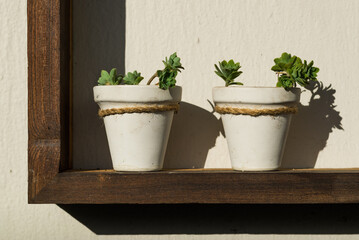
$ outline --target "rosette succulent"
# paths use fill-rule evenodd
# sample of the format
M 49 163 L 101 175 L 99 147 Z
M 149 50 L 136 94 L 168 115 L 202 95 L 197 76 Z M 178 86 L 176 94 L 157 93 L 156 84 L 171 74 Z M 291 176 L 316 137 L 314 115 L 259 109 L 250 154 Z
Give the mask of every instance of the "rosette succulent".
M 302 61 L 299 57 L 295 56 L 290 56 L 292 55 L 285 52 L 281 56 L 280 58 L 274 58 L 275 65 L 270 69 L 277 73 L 278 77 L 277 87 L 282 87 L 287 90 L 297 86 L 297 84 L 304 87 L 310 83 L 310 81 L 317 81 L 317 73 L 319 72 L 319 68 L 313 66 L 314 62 L 312 61 L 308 64 L 306 60 Z
M 223 60 L 222 62 L 219 62 L 219 66 L 215 65 L 217 64 L 214 65 L 216 69 L 215 73 L 225 81 L 225 85 L 226 87 L 232 85 L 243 85 L 243 83 L 239 82 L 234 82 L 234 79 L 238 77 L 238 76 L 243 72 L 238 70 L 241 68 L 241 67 L 239 62 L 236 63 L 232 60 L 227 61 Z

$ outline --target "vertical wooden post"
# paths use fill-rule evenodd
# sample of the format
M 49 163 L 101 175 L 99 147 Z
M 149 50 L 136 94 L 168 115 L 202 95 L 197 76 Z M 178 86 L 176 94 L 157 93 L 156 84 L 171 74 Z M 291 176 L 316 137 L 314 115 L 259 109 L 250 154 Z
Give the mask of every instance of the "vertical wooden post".
M 28 159 L 29 169 L 28 173 L 29 187 L 28 197 L 30 202 L 37 195 L 46 184 L 47 181 L 57 175 L 60 170 L 67 169 L 69 152 L 68 140 L 69 132 L 69 93 L 68 89 L 69 83 L 69 1 L 55 0 L 28 0 L 28 140 Z

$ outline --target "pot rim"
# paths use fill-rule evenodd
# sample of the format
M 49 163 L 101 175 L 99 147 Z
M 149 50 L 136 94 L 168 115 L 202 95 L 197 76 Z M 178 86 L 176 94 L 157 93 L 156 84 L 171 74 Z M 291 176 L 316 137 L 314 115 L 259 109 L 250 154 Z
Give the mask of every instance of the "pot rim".
M 264 86 L 252 86 L 236 85 L 231 85 L 227 87 L 225 86 L 216 86 L 212 88 L 223 88 L 230 89 L 228 88 L 232 89 L 236 88 L 237 89 L 251 89 L 249 88 L 258 89 L 281 89 L 285 90 L 284 88 L 280 87 Z M 291 88 L 291 90 L 296 90 L 296 89 L 300 90 L 302 88 L 296 87 L 295 88 Z
M 104 86 L 93 86 L 94 98 L 95 102 L 116 102 L 139 103 L 146 103 L 169 102 L 177 102 L 181 101 L 182 91 L 182 86 L 175 86 L 172 88 L 165 90 L 161 89 L 155 85 L 109 85 Z
M 212 92 L 213 101 L 216 103 L 233 103 L 256 104 L 275 104 L 292 103 L 296 103 L 300 101 L 301 88 L 293 88 L 288 91 L 283 88 L 279 87 L 253 86 L 231 86 L 227 87 L 223 86 L 216 86 L 218 87 L 213 87 Z
M 159 89 L 165 91 L 167 90 L 160 89 L 158 85 L 97 85 L 92 88 L 150 88 Z M 181 86 L 177 86 L 177 85 L 171 88 L 168 89 L 178 88 L 182 88 Z

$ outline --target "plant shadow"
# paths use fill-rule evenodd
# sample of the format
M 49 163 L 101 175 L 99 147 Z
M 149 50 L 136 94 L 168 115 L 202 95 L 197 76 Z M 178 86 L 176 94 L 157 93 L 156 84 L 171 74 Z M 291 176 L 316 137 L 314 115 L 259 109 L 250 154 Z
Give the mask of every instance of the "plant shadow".
M 119 73 L 124 73 L 125 69 L 125 43 L 126 21 L 126 0 L 111 1 L 91 0 L 84 1 L 78 0 L 73 0 L 73 109 L 73 152 L 72 156 L 74 160 L 73 165 L 73 169 L 112 169 L 112 163 L 103 121 L 97 116 L 98 106 L 94 101 L 93 92 L 93 88 L 97 83 L 101 70 L 105 69 L 109 70 L 116 67 Z
M 164 168 L 168 169 L 175 168 L 203 168 L 205 164 L 208 152 L 211 148 L 215 146 L 216 140 L 220 133 L 224 134 L 223 126 L 221 119 L 217 119 L 213 114 L 213 113 L 197 106 L 186 102 L 181 102 L 179 112 L 174 117 L 165 157 Z
M 96 234 L 101 235 L 121 235 L 154 234 L 158 235 L 165 234 L 359 234 L 359 204 L 337 205 L 262 205 L 192 204 L 181 204 L 179 205 L 58 205 L 64 210 Z
M 336 91 L 331 85 L 325 87 L 322 82 L 315 82 L 310 84 L 305 88 L 312 93 L 309 103 L 307 106 L 299 104 L 297 114 L 293 116 L 282 161 L 282 168 L 313 168 L 316 164 L 319 152 L 323 150 L 326 146 L 327 141 L 331 132 L 335 129 L 344 130 L 341 123 L 342 119 L 340 112 L 336 110 L 335 99 L 334 95 Z

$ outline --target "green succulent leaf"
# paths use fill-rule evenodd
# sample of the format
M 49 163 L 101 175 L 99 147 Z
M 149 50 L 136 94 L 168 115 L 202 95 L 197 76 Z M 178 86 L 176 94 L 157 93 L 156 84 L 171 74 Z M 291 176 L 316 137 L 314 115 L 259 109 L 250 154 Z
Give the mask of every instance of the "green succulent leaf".
M 286 89 L 288 89 L 294 87 L 295 87 L 295 83 L 289 76 L 285 75 L 281 75 L 278 79 L 279 84 Z
M 270 69 L 278 74 L 278 81 L 276 85 L 278 87 L 282 87 L 288 90 L 291 88 L 296 87 L 297 84 L 304 87 L 308 85 L 312 81 L 317 81 L 317 73 L 319 72 L 319 68 L 313 66 L 314 62 L 312 61 L 308 64 L 306 60 L 302 61 L 299 57 L 295 56 L 290 56 L 292 55 L 285 52 L 281 56 L 280 58 L 274 58 L 275 65 Z
M 243 85 L 243 83 L 239 82 L 232 82 L 228 85 Z
M 176 52 L 175 51 L 168 59 L 167 56 L 163 62 L 165 66 L 166 67 L 162 70 L 157 70 L 157 75 L 159 79 L 159 86 L 160 88 L 165 90 L 174 87 L 176 84 L 176 77 L 179 71 L 180 73 L 182 68 L 183 69 L 184 69 L 180 61 L 181 59 L 178 57 Z
M 137 72 L 135 69 L 135 71 L 131 73 L 132 72 L 128 72 L 126 76 L 123 79 L 123 83 L 127 85 L 138 85 L 143 79 L 143 77 L 142 77 L 140 72 Z
M 109 75 L 107 71 L 103 70 L 101 71 L 101 75 L 99 79 L 98 80 L 98 84 L 101 85 L 106 85 L 106 83 L 107 83 L 109 79 Z
M 117 74 L 117 70 L 118 69 L 114 68 L 109 73 L 105 70 L 101 70 L 101 75 L 98 81 L 98 84 L 101 85 L 138 85 L 141 81 L 143 78 L 139 72 L 135 71 L 131 73 L 130 71 L 124 78 L 122 74 Z
M 218 67 L 216 64 L 214 65 L 216 70 L 215 73 L 225 81 L 225 86 L 236 85 L 243 85 L 243 83 L 239 82 L 234 82 L 235 77 L 236 78 L 242 74 L 242 71 L 238 71 L 241 67 L 239 62 L 235 63 L 232 59 L 228 61 L 228 62 L 224 60 L 221 62 L 219 62 Z
M 98 84 L 101 85 L 118 85 L 121 83 L 123 76 L 117 74 L 117 70 L 118 69 L 114 68 L 109 73 L 105 70 L 103 70 L 101 71 L 101 75 L 99 79 L 98 80 Z

